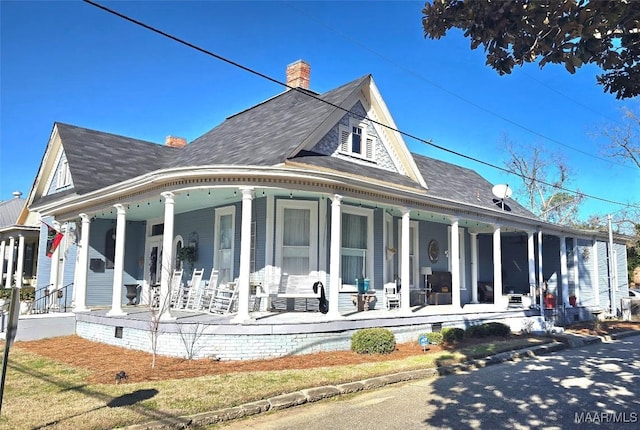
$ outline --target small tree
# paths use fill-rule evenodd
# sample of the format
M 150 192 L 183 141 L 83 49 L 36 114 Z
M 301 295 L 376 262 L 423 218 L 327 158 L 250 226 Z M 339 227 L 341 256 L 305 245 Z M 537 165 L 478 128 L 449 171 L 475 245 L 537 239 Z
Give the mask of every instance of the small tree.
M 584 198 L 582 194 L 571 194 L 565 190 L 570 182 L 572 171 L 559 154 L 547 154 L 542 146 L 533 146 L 525 145 L 522 149 L 517 149 L 514 144 L 505 140 L 505 148 L 509 156 L 505 166 L 521 178 L 523 195 L 521 202 L 543 220 L 559 224 L 575 224 L 577 217 L 578 209 Z

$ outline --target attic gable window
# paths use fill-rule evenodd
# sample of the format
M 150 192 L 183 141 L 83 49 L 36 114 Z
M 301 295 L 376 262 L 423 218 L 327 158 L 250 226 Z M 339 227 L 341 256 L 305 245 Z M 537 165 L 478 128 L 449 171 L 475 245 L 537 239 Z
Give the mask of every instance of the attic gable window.
M 68 162 L 65 160 L 60 163 L 60 166 L 57 173 L 56 188 L 62 188 L 71 185 L 71 175 L 69 169 Z
M 362 158 L 367 160 L 374 161 L 374 156 L 375 136 L 369 136 L 366 132 L 367 128 L 365 123 L 360 123 L 356 121 L 350 121 L 349 125 L 340 125 L 339 130 L 340 147 L 339 152 L 346 155 Z

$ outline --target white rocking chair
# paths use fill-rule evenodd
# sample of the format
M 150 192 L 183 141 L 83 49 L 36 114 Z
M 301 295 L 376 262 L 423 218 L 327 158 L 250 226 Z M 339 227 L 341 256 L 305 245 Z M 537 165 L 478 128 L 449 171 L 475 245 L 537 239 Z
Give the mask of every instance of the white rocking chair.
M 194 270 L 188 289 L 185 307 L 185 309 L 192 310 L 197 310 L 199 305 L 202 294 L 202 279 L 204 272 L 204 268 L 199 270 Z
M 182 282 L 183 270 L 175 270 L 171 278 L 169 295 L 170 307 L 177 307 L 181 303 L 184 292 Z M 159 306 L 163 306 L 162 302 Z
M 385 306 L 388 311 L 393 306 L 400 308 L 400 303 L 401 297 L 397 289 L 395 282 L 391 283 L 384 284 L 383 289 L 383 301 Z

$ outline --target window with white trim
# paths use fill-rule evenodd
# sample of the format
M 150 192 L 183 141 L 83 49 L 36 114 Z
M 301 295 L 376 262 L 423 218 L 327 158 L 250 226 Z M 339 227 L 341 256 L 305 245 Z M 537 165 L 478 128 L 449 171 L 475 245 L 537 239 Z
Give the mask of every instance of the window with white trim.
M 71 177 L 67 160 L 62 160 L 59 167 L 57 175 L 56 188 L 62 188 L 71 185 Z
M 276 265 L 280 267 L 281 273 L 286 273 L 292 275 L 307 275 L 317 270 L 317 261 L 318 215 L 317 202 L 311 201 L 299 201 L 277 200 L 276 252 Z
M 218 280 L 222 283 L 233 281 L 234 271 L 234 255 L 235 233 L 235 206 L 228 206 L 230 207 L 218 208 L 215 211 L 215 235 L 214 242 L 215 244 L 214 267 L 218 270 L 219 274 Z
M 356 208 L 345 205 L 342 209 L 341 256 L 341 277 L 343 286 L 349 286 L 356 287 L 355 279 L 360 279 L 373 278 L 373 211 L 368 209 Z M 374 285 L 369 285 L 372 290 Z
M 343 154 L 357 157 L 373 161 L 374 160 L 375 136 L 368 135 L 366 132 L 367 128 L 366 123 L 350 120 L 349 125 L 339 125 L 339 131 L 340 147 L 339 152 Z

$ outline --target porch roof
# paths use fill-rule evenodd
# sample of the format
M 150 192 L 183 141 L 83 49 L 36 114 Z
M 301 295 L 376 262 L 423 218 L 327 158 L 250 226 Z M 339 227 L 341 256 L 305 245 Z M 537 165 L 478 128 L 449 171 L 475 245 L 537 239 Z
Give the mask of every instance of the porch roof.
M 413 153 L 414 158 L 429 188 L 427 195 L 450 201 L 465 203 L 488 210 L 502 212 L 501 206 L 495 202 L 496 198 L 492 192 L 493 185 L 473 170 L 439 160 Z M 514 200 L 508 199 L 504 204 L 509 208 L 508 213 L 536 220 L 539 219 L 531 212 Z

